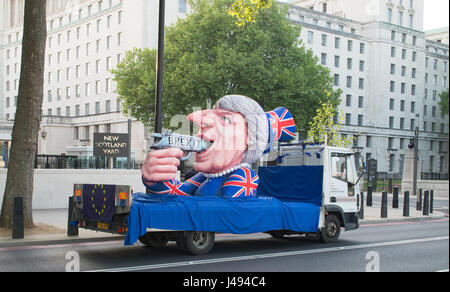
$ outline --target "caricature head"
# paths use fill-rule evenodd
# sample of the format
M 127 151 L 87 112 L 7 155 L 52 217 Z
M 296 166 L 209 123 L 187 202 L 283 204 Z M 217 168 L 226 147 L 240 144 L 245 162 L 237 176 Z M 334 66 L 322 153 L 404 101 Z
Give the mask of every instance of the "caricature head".
M 261 106 L 253 100 L 245 96 L 233 95 L 229 95 L 220 99 L 211 110 L 205 110 L 192 113 L 188 116 L 188 120 L 196 124 L 200 129 L 197 135 L 201 138 L 212 143 L 210 148 L 204 152 L 196 154 L 194 165 L 195 170 L 206 173 L 218 173 L 242 163 L 252 163 L 260 158 L 267 146 L 269 132 L 268 131 L 268 120 Z

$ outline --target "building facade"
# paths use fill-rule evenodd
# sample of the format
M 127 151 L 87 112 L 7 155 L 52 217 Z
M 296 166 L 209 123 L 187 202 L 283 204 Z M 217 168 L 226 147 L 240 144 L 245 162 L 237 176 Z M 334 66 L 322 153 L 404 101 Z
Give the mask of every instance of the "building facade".
M 423 172 L 448 172 L 448 136 L 449 130 L 448 113 L 441 113 L 438 103 L 440 93 L 448 89 L 448 70 L 449 49 L 448 45 L 427 39 L 423 29 L 423 0 L 381 0 L 377 1 L 321 0 L 295 0 L 287 2 L 290 4 L 289 18 L 302 26 L 301 38 L 306 47 L 311 49 L 323 65 L 328 67 L 334 77 L 335 87 L 342 90 L 340 109 L 345 113 L 343 134 L 355 137 L 353 148 L 368 159 L 378 159 L 378 170 L 390 173 L 401 173 L 408 144 L 413 140 L 415 127 L 419 127 L 419 154 L 420 166 Z
M 423 0 L 290 0 L 288 18 L 295 24 L 302 26 L 301 39 L 306 48 L 311 49 L 322 65 L 330 69 L 336 87 L 342 90 L 340 109 L 345 113 L 342 134 L 355 137 L 354 149 L 368 159 L 378 159 L 378 170 L 394 173 L 401 172 L 406 149 L 414 136 L 414 130 L 417 125 L 420 131 L 420 164 L 424 172 L 448 172 L 448 113 L 440 113 L 438 102 L 440 93 L 448 89 L 448 45 L 427 39 L 423 29 Z M 43 114 L 39 144 L 39 154 L 69 154 L 92 157 L 93 132 L 126 132 L 128 118 L 122 114 L 111 72 L 130 48 L 156 48 L 157 37 L 158 1 L 136 0 L 131 1 L 109 0 L 48 0 L 48 31 Z M 0 108 L 1 144 L 8 149 L 8 132 L 15 114 L 20 66 L 23 0 L 0 0 Z M 143 160 L 148 147 L 150 130 L 140 122 L 132 121 L 132 152 L 135 160 Z M 188 12 L 185 0 L 166 0 L 166 24 L 171 24 Z
M 124 56 L 126 51 L 133 48 L 156 47 L 158 19 L 158 1 L 135 0 L 131 1 L 111 0 L 47 0 L 47 32 L 44 96 L 42 111 L 43 115 L 38 145 L 38 154 L 57 155 L 63 154 L 87 157 L 86 161 L 92 160 L 93 132 L 114 133 L 126 133 L 128 129 L 128 118 L 122 114 L 121 104 L 115 92 L 116 86 L 110 71 L 115 68 Z M 0 0 L 0 87 L 0 120 L 5 133 L 1 138 L 6 154 L 16 109 L 20 68 L 24 0 Z M 142 161 L 145 157 L 149 135 L 148 130 L 142 123 L 132 120 L 132 155 L 135 160 Z M 168 0 L 166 7 L 166 23 L 170 24 L 186 14 L 186 0 Z

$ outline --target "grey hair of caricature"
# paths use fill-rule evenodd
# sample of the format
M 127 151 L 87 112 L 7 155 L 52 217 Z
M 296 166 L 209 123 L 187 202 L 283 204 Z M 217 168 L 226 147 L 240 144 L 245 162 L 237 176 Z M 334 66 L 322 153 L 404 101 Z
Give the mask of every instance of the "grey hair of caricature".
M 248 147 L 242 158 L 242 163 L 248 163 L 250 164 L 256 162 L 263 154 L 267 146 L 269 136 L 268 129 L 268 120 L 264 111 L 260 105 L 255 101 L 248 97 L 240 95 L 227 95 L 218 100 L 214 107 L 242 114 L 245 118 L 247 122 L 248 140 Z

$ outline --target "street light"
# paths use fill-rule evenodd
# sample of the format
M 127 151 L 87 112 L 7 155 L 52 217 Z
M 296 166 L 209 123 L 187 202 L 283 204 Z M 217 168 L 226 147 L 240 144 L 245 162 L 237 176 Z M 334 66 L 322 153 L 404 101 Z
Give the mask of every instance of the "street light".
M 408 147 L 411 148 L 409 149 L 414 148 L 414 155 L 413 174 L 413 195 L 416 196 L 417 194 L 417 180 L 418 160 L 418 148 L 419 128 L 419 116 L 420 115 L 416 114 L 416 118 L 417 122 L 416 121 L 415 131 L 414 142 L 409 144 Z
M 157 76 L 156 92 L 155 105 L 155 124 L 154 133 L 162 133 L 162 109 L 161 111 L 162 103 L 163 76 L 163 72 L 164 44 L 164 34 L 165 12 L 165 0 L 159 0 L 159 15 L 158 38 L 158 51 L 156 72 Z

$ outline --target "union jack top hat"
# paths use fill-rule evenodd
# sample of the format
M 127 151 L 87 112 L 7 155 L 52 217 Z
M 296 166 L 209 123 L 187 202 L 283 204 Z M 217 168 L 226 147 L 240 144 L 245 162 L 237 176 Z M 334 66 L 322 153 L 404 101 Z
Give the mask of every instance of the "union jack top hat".
M 269 152 L 274 142 L 286 142 L 290 141 L 295 138 L 296 134 L 295 135 L 296 129 L 295 120 L 289 110 L 284 107 L 279 107 L 274 110 L 265 113 L 269 122 L 268 124 L 269 128 L 269 139 L 267 147 L 264 153 Z

